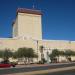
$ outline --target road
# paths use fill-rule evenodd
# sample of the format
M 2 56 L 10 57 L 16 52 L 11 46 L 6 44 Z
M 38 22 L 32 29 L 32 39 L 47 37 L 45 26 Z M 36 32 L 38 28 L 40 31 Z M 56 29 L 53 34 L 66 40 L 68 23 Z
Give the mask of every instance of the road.
M 42 74 L 43 75 L 75 75 L 75 70 L 66 70 L 68 71 L 56 72 L 52 73 Z
M 75 66 L 75 63 L 70 63 L 68 64 L 51 64 L 44 66 L 38 66 L 26 67 L 22 67 L 18 68 L 20 67 L 13 68 L 1 69 L 0 70 L 0 75 L 10 74 L 19 73 L 28 72 L 35 71 L 39 70 L 37 71 L 44 70 L 53 69 L 57 68 L 61 68 L 66 67 Z M 60 72 L 60 74 L 61 74 L 61 73 Z M 50 74 L 49 73 L 49 75 L 50 75 Z M 51 75 L 52 75 L 52 74 L 51 73 Z M 55 73 L 55 75 L 56 75 L 56 74 Z M 58 75 L 58 74 L 57 73 L 57 75 Z M 71 73 L 71 75 L 72 75 L 72 74 Z M 74 73 L 74 75 L 75 75 L 75 74 Z
M 50 75 L 75 75 L 75 70 L 68 70 L 70 71 L 65 71 L 59 72 L 52 74 L 47 74 Z

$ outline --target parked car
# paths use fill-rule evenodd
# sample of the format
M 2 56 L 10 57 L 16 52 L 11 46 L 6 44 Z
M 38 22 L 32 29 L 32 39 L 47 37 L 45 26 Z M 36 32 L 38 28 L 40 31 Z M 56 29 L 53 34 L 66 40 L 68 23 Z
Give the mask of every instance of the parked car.
M 6 68 L 11 67 L 15 67 L 16 65 L 11 63 L 8 61 L 1 61 L 0 64 L 0 68 Z

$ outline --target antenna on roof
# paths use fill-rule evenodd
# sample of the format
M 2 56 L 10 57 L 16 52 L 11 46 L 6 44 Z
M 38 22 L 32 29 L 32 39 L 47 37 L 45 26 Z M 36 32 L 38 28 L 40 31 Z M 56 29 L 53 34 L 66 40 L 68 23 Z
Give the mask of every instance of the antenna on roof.
M 33 3 L 32 8 L 35 9 L 35 0 L 33 0 Z
M 35 6 L 34 3 L 32 7 L 34 10 Z

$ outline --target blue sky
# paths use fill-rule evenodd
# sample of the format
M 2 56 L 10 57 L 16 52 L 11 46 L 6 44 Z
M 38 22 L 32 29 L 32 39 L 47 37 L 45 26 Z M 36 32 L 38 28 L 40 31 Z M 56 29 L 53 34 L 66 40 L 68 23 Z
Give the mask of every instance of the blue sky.
M 17 8 L 27 8 L 31 9 L 34 2 L 35 6 L 35 8 L 41 10 L 43 12 L 42 23 L 43 39 L 59 40 L 75 40 L 75 0 L 0 0 L 0 37 L 7 38 L 7 37 L 11 37 L 12 35 L 12 25 L 11 25 L 13 20 L 15 19 L 16 13 Z

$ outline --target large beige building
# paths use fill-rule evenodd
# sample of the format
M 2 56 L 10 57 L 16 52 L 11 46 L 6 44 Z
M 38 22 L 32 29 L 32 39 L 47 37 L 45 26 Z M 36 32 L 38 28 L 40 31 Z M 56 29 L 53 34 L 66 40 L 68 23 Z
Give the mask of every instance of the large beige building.
M 16 19 L 14 23 L 13 24 L 13 38 L 16 37 L 22 39 L 32 39 L 41 40 L 42 38 L 42 29 L 41 25 L 42 27 L 41 19 L 42 13 L 38 10 L 24 9 L 20 8 L 22 9 L 18 9 L 17 12 Z
M 61 40 L 46 40 L 42 39 L 42 20 L 41 22 L 42 16 L 42 12 L 38 10 L 30 9 L 19 8 L 17 11 L 16 18 L 12 25 L 13 30 L 12 32 L 13 38 L 0 38 L 0 48 L 1 50 L 7 48 L 12 49 L 10 50 L 14 51 L 21 47 L 26 47 L 33 48 L 38 55 L 38 61 L 41 60 L 41 54 L 39 48 L 40 50 L 40 46 L 43 46 L 44 48 L 44 58 L 47 60 L 49 60 L 47 53 L 48 53 L 50 54 L 54 48 L 55 49 L 63 50 L 63 51 L 67 49 L 75 50 L 75 41 Z

